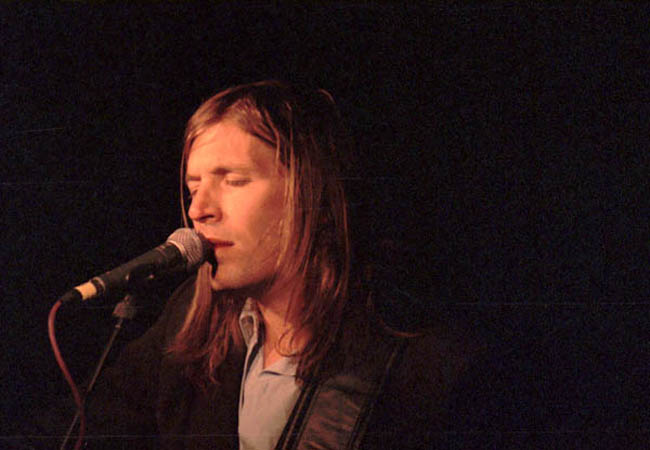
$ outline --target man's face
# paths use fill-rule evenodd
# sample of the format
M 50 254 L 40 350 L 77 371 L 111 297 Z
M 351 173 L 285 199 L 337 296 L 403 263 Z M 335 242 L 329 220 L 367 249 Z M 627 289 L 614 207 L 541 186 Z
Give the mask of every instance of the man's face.
M 212 271 L 211 284 L 214 290 L 246 288 L 269 280 L 273 277 L 280 246 L 280 223 L 285 211 L 283 196 L 287 169 L 275 163 L 274 150 L 260 140 L 242 130 L 235 122 L 225 120 L 209 127 L 193 141 L 187 161 L 186 183 L 192 198 L 188 214 L 196 230 L 205 236 L 213 245 L 217 268 Z

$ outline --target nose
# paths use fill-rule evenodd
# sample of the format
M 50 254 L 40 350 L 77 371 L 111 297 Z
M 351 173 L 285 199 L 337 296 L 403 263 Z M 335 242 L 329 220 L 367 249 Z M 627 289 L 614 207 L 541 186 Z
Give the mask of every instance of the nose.
M 189 218 L 195 223 L 200 222 L 206 223 L 211 222 L 215 222 L 221 220 L 222 215 L 219 201 L 218 200 L 218 193 L 213 189 L 208 186 L 201 186 L 193 193 L 188 213 Z

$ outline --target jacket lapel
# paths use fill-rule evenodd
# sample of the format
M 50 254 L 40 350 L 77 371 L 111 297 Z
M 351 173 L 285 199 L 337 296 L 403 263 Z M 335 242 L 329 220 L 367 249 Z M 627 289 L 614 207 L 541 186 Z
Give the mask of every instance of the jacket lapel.
M 365 359 L 364 363 L 347 365 L 336 374 L 318 382 L 307 385 L 301 394 L 275 450 L 325 448 L 355 449 L 360 447 L 365 433 L 368 419 L 371 414 L 378 397 L 395 362 L 404 349 L 406 341 L 396 340 L 370 350 L 370 358 Z

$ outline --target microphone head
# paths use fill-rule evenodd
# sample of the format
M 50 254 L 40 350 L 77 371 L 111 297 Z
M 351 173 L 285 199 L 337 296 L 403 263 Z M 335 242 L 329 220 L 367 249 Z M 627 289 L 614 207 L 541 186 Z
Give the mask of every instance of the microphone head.
M 186 262 L 186 270 L 189 272 L 195 269 L 205 261 L 210 251 L 210 247 L 208 242 L 192 229 L 188 228 L 179 228 L 168 237 L 167 242 L 173 244 L 178 248 Z

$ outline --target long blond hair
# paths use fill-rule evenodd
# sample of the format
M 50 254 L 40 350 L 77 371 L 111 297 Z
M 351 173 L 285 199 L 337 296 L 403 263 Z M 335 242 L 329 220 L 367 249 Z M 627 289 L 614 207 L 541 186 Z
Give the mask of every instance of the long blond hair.
M 300 278 L 304 286 L 304 302 L 300 305 L 290 304 L 288 314 L 297 318 L 301 328 L 295 330 L 294 337 L 304 328 L 311 331 L 311 337 L 302 350 L 295 356 L 298 360 L 297 377 L 307 379 L 335 342 L 349 297 L 348 292 L 351 253 L 348 225 L 348 210 L 342 180 L 343 161 L 349 149 L 349 139 L 331 95 L 323 90 L 305 91 L 277 81 L 264 81 L 228 88 L 205 101 L 191 117 L 186 128 L 181 169 L 181 186 L 184 181 L 185 163 L 194 140 L 208 127 L 226 119 L 235 121 L 245 131 L 260 139 L 275 149 L 276 159 L 287 168 L 285 191 L 286 216 L 282 220 L 283 229 L 276 269 L 286 279 Z M 207 263 L 199 269 L 193 298 L 184 323 L 168 350 L 186 365 L 190 378 L 202 385 L 218 382 L 217 369 L 224 360 L 231 345 L 243 346 L 238 322 L 243 300 L 231 292 L 213 292 L 209 284 L 210 267 Z M 187 226 L 186 206 L 181 200 L 183 216 Z

